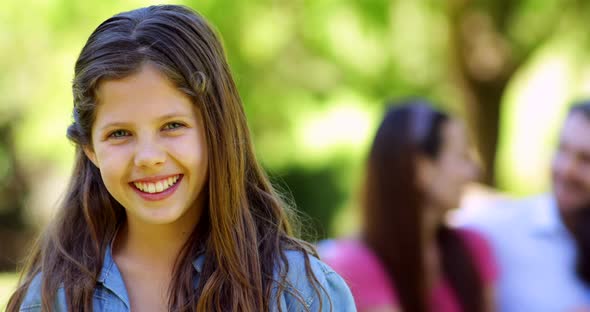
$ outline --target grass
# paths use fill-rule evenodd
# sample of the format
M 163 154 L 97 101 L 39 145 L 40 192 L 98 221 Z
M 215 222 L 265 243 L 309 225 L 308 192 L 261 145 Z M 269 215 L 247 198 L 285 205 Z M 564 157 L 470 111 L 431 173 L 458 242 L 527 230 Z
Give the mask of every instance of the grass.
M 15 289 L 18 279 L 18 274 L 9 272 L 8 273 L 4 272 L 5 273 L 0 273 L 0 311 L 4 311 L 9 297 Z

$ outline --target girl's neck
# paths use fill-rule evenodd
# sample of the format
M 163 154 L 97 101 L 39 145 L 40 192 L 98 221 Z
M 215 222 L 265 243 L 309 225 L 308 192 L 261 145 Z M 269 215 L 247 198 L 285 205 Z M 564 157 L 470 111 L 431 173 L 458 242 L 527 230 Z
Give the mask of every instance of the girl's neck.
M 128 216 L 126 220 L 119 230 L 113 242 L 113 258 L 121 274 L 128 293 L 130 304 L 133 309 L 144 310 L 149 307 L 150 310 L 166 310 L 167 294 L 173 282 L 174 271 L 179 252 L 193 231 L 198 217 L 194 217 L 195 222 L 185 222 L 177 221 L 167 224 L 151 224 L 143 222 L 137 218 Z M 181 220 L 187 220 L 185 215 Z
M 184 215 L 183 220 L 190 220 L 190 222 L 175 222 L 168 224 L 151 224 L 145 223 L 132 217 L 128 217 L 126 221 L 121 227 L 118 232 L 113 245 L 113 255 L 116 259 L 120 259 L 163 269 L 165 268 L 172 269 L 179 253 L 183 246 L 190 237 L 198 222 L 198 216 L 191 216 L 191 219 Z

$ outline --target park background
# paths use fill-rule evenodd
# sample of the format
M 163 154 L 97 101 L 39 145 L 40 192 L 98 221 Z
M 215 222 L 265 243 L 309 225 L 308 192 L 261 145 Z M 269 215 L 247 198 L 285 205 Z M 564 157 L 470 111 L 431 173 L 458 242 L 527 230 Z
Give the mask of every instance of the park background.
M 357 195 L 363 172 L 365 156 L 376 127 L 389 101 L 409 97 L 423 97 L 436 103 L 437 107 L 466 120 L 485 169 L 481 188 L 512 196 L 522 196 L 548 191 L 549 165 L 557 133 L 569 103 L 590 94 L 590 33 L 586 22 L 590 19 L 590 2 L 579 0 L 276 0 L 243 1 L 235 0 L 147 1 L 3 0 L 0 12 L 0 273 L 0 306 L 2 310 L 17 280 L 16 270 L 31 240 L 54 212 L 72 168 L 73 148 L 64 135 L 71 120 L 73 64 L 86 39 L 100 22 L 119 12 L 153 4 L 169 3 L 184 4 L 196 9 L 212 23 L 223 39 L 230 65 L 243 100 L 258 156 L 276 185 L 293 199 L 302 216 L 302 235 L 310 241 L 353 233 L 358 225 Z

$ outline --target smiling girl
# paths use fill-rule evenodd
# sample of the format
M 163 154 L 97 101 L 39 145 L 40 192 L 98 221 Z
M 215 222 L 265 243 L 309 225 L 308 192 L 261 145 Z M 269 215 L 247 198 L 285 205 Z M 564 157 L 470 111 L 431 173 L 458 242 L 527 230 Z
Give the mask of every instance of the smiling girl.
M 75 168 L 64 200 L 58 214 L 34 248 L 18 288 L 9 301 L 8 311 L 329 311 L 354 311 L 354 303 L 347 286 L 337 274 L 317 259 L 312 246 L 291 236 L 286 206 L 273 189 L 255 157 L 240 98 L 232 78 L 219 40 L 203 18 L 186 7 L 165 5 L 149 7 L 119 14 L 104 22 L 91 34 L 75 65 L 73 122 L 67 136 L 76 146 Z

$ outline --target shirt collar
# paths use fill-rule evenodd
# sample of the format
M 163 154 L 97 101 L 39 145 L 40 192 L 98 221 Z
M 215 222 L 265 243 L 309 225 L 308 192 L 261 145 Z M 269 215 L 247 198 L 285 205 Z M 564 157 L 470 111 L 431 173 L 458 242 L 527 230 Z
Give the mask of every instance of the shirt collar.
M 122 276 L 115 263 L 112 256 L 111 246 L 109 245 L 106 249 L 101 272 L 98 279 L 98 282 L 115 294 L 121 300 L 122 300 L 129 310 L 129 300 L 125 285 Z
M 97 281 L 102 284 L 116 295 L 129 307 L 128 295 L 120 272 L 113 258 L 111 245 L 109 245 L 106 250 L 100 275 Z M 205 254 L 203 251 L 192 263 L 198 277 L 201 273 L 205 260 Z

